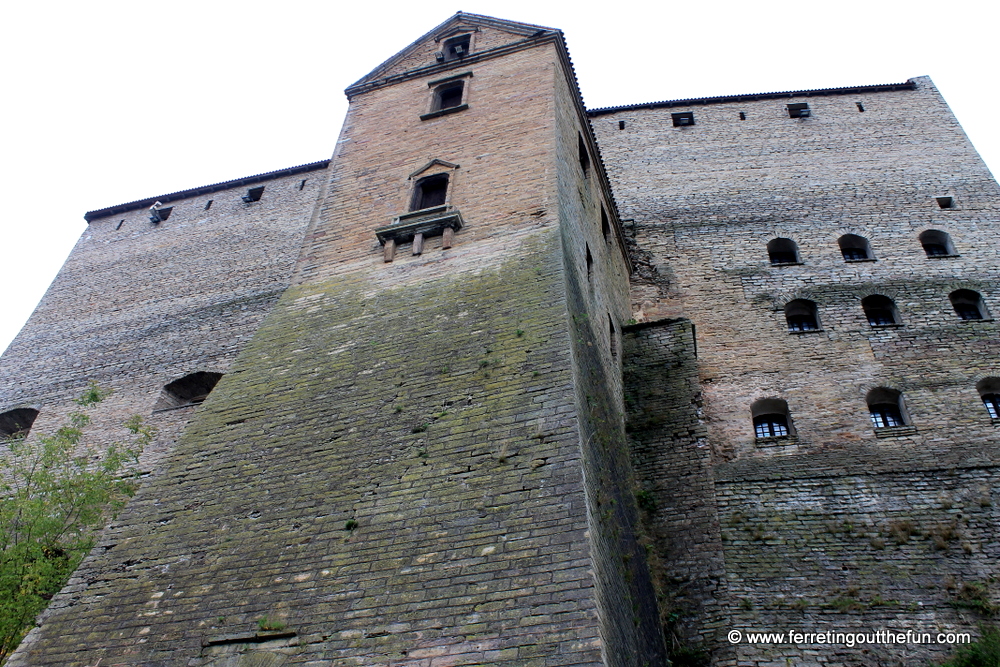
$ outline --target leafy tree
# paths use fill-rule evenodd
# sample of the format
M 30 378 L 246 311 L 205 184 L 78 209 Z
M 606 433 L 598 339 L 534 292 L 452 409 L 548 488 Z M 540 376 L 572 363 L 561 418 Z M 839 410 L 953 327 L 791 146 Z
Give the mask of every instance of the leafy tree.
M 137 488 L 137 459 L 142 449 L 156 434 L 137 414 L 124 423 L 131 435 L 129 444 L 114 443 L 101 452 L 83 441 L 84 429 L 90 421 L 85 409 L 98 403 L 111 393 L 92 383 L 76 402 L 82 409 L 69 415 L 69 423 L 50 435 L 40 435 L 29 438 L 14 436 L 0 443 L 0 663 L 11 653 L 54 594 L 60 590 L 94 543 L 99 531 L 120 509 Z

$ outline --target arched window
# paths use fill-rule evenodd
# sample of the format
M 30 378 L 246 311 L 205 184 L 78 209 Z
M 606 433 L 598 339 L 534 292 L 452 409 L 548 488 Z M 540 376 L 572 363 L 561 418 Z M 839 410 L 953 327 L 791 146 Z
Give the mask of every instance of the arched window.
M 861 261 L 873 259 L 873 254 L 869 243 L 866 238 L 853 234 L 845 234 L 838 241 L 844 260 L 849 262 L 856 261 Z
M 862 306 L 869 324 L 872 326 L 881 326 L 898 324 L 900 321 L 897 310 L 893 301 L 887 297 L 880 295 L 872 295 L 862 299 Z
M 0 438 L 17 437 L 22 437 L 26 436 L 38 415 L 40 411 L 30 408 L 19 408 L 0 413 Z
M 772 265 L 793 264 L 800 263 L 797 247 L 796 243 L 790 239 L 786 238 L 774 238 L 767 245 L 767 249 L 769 260 Z
M 976 387 L 979 392 L 984 405 L 991 419 L 996 420 L 1000 420 L 1000 378 L 994 377 L 985 378 L 977 383 Z
M 188 375 L 165 385 L 159 399 L 154 406 L 154 410 L 173 408 L 199 404 L 204 401 L 222 377 L 221 373 L 200 371 Z
M 908 424 L 902 400 L 902 395 L 899 391 L 889 388 L 881 387 L 872 390 L 868 393 L 866 399 L 873 427 L 877 429 L 904 426 Z
M 819 325 L 816 305 L 813 301 L 802 299 L 796 299 L 785 304 L 785 315 L 789 331 L 791 332 L 814 331 L 819 330 Z
M 987 319 L 987 312 L 982 299 L 979 293 L 971 290 L 961 289 L 951 293 L 949 297 L 956 313 L 961 320 L 978 320 Z
M 927 230 L 920 234 L 918 238 L 925 252 L 928 257 L 953 256 L 957 254 L 952 243 L 949 235 L 943 231 L 935 230 Z
M 779 398 L 765 398 L 754 402 L 751 407 L 754 429 L 756 438 L 774 438 L 787 437 L 793 435 L 793 431 L 786 401 Z
M 449 174 L 443 173 L 429 176 L 420 179 L 415 183 L 413 197 L 410 211 L 416 211 L 446 204 L 449 179 Z

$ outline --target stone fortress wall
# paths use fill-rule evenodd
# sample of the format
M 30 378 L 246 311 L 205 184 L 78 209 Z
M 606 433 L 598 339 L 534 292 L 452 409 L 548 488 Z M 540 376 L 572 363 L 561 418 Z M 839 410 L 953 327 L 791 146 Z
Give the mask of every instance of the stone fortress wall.
M 49 433 L 65 422 L 67 413 L 79 408 L 73 402 L 92 381 L 115 392 L 92 411 L 98 439 L 109 441 L 124 437 L 123 420 L 140 413 L 161 430 L 161 438 L 146 454 L 142 465 L 151 470 L 191 415 L 193 406 L 153 413 L 165 385 L 195 372 L 224 373 L 288 284 L 329 161 L 317 163 L 143 200 L 87 213 L 88 226 L 31 317 L 4 354 L 0 366 L 0 405 L 4 410 L 27 409 L 39 411 L 33 429 Z M 152 222 L 149 207 L 159 201 L 168 212 L 162 222 Z M 265 188 L 258 201 L 242 200 L 251 188 Z
M 730 646 L 728 630 L 973 630 L 994 605 L 997 433 L 980 395 L 1000 373 L 996 341 L 998 188 L 931 82 L 648 104 L 584 112 L 560 32 L 460 12 L 347 89 L 351 104 L 333 160 L 159 198 L 170 217 L 150 223 L 151 199 L 89 213 L 89 229 L 0 366 L 0 410 L 38 409 L 38 433 L 59 424 L 89 380 L 116 390 L 96 414 L 98 439 L 119 437 L 114 425 L 132 413 L 146 414 L 162 435 L 143 463 L 153 472 L 11 661 L 10 665 L 465 664 L 560 665 L 666 665 L 658 624 L 665 623 L 669 645 L 704 650 L 714 665 L 916 664 L 952 647 Z M 170 382 L 201 372 L 225 374 L 201 407 L 164 392 Z M 960 320 L 950 298 L 959 289 L 979 294 L 980 319 Z M 867 404 L 896 400 L 899 423 L 874 429 Z M 862 305 L 874 295 L 892 299 L 891 321 L 872 325 Z M 421 210 L 422 183 L 447 182 L 444 198 Z M 928 230 L 945 252 L 925 250 Z M 264 616 L 283 629 L 259 630 Z M 782 421 L 787 432 L 760 435 Z
M 629 362 L 636 463 L 661 508 L 651 518 L 671 582 L 674 610 L 706 610 L 678 623 L 678 632 L 714 644 L 718 653 L 751 665 L 787 658 L 798 664 L 855 664 L 862 649 L 811 647 L 738 647 L 730 654 L 718 628 L 973 630 L 996 594 L 997 428 L 976 387 L 1000 374 L 998 331 L 990 312 L 1000 308 L 996 221 L 1000 218 L 999 189 L 929 79 L 920 77 L 902 85 L 727 98 L 591 111 L 591 118 L 633 246 L 632 302 L 639 324 L 629 329 L 630 344 L 642 351 Z M 874 429 L 865 397 L 880 387 L 901 392 L 903 425 Z M 790 431 L 785 437 L 759 437 L 753 422 L 755 403 L 770 399 L 785 407 Z M 882 665 L 922 659 L 952 647 L 864 647 Z M 862 300 L 881 294 L 895 303 L 895 323 L 870 325 Z M 815 326 L 792 332 L 785 307 L 796 299 L 815 303 Z M 949 297 L 963 288 L 981 295 L 981 318 L 962 320 Z M 848 233 L 867 240 L 866 256 L 847 259 L 838 241 Z M 920 240 L 929 229 L 948 234 L 947 253 L 931 255 Z M 767 246 L 777 238 L 793 241 L 798 254 L 772 263 Z M 649 370 L 653 359 L 675 370 L 667 387 Z M 791 118 L 787 106 L 808 103 L 809 117 Z M 673 125 L 678 113 L 693 113 L 693 125 Z

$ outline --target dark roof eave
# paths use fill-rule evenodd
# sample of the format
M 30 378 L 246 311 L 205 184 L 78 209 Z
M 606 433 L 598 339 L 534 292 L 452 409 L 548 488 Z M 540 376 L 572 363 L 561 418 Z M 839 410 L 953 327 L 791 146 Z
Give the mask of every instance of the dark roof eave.
M 836 88 L 747 94 L 737 95 L 662 101 L 593 109 L 586 112 L 592 117 L 623 111 L 711 104 L 732 103 L 770 99 L 833 95 L 844 95 L 861 93 L 882 92 L 901 90 L 912 90 L 916 89 L 916 83 L 912 78 L 904 82 L 898 83 Z
M 330 164 L 330 159 L 317 162 L 305 164 L 209 185 L 129 202 L 110 207 L 86 212 L 84 218 L 88 223 L 95 219 L 119 214 L 130 211 L 147 208 L 157 202 L 166 203 L 192 197 L 271 180 L 300 173 L 304 173 L 326 168 Z

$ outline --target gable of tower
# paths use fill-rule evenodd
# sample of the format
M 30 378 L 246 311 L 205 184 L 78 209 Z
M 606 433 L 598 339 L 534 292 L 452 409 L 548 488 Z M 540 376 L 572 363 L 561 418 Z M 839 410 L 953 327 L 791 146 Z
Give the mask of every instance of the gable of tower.
M 407 75 L 428 74 L 491 56 L 526 43 L 533 37 L 558 31 L 553 29 L 531 24 L 502 20 L 480 15 L 459 12 L 381 64 L 364 77 L 350 86 L 346 91 L 349 97 L 359 92 L 387 83 L 394 82 Z

